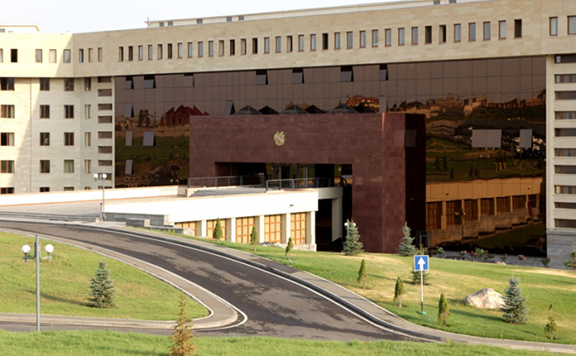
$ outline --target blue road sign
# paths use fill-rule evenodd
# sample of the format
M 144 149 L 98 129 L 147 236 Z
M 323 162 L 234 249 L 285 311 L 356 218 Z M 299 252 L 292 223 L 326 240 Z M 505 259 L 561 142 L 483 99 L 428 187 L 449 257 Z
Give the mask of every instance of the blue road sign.
M 428 271 L 429 269 L 429 256 L 427 255 L 418 255 L 414 256 L 414 270 L 417 271 Z

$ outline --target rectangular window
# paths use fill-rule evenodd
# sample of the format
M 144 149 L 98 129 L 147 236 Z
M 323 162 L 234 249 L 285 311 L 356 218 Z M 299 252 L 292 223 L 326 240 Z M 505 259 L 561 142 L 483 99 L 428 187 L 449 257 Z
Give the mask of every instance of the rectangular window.
M 214 41 L 208 41 L 208 45 L 209 49 L 208 53 L 209 57 L 213 57 L 214 55 Z
M 40 105 L 40 119 L 49 119 L 50 117 L 50 106 L 48 105 Z
M 91 105 L 89 104 L 85 104 L 85 119 L 91 119 Z
M 233 39 L 232 38 L 229 42 L 229 54 L 230 56 L 234 56 L 235 54 L 235 40 Z
M 72 105 L 65 105 L 64 107 L 65 115 L 65 119 L 73 119 L 74 117 L 74 106 Z
M 98 104 L 98 110 L 112 110 L 112 104 Z
M 576 166 L 570 166 L 560 165 L 556 165 L 555 168 L 555 173 L 558 174 L 576 174 Z
M 439 42 L 442 43 L 446 43 L 447 39 L 447 29 L 446 25 L 440 25 L 439 28 Z
M 412 43 L 413 45 L 417 45 L 418 43 L 418 27 L 412 27 Z
M 110 131 L 99 131 L 98 134 L 98 138 L 101 139 L 111 139 L 112 137 L 112 132 Z
M 172 59 L 173 57 L 173 46 L 170 42 L 170 44 L 167 44 L 167 59 Z
M 549 22 L 549 32 L 550 36 L 557 36 L 558 34 L 558 18 L 556 17 L 550 17 Z
M 91 173 L 91 160 L 85 160 L 84 171 L 84 173 L 89 174 Z
M 403 45 L 405 44 L 405 29 L 403 28 L 399 28 L 398 31 L 398 45 L 402 46 Z
M 104 48 L 100 47 L 98 49 L 98 62 L 102 62 L 103 60 L 103 49 Z
M 497 213 L 502 213 L 509 212 L 511 211 L 510 206 L 510 197 L 497 197 L 496 202 Z
M 112 166 L 112 161 L 110 160 L 99 160 L 99 166 Z
M 341 37 L 339 32 L 338 32 L 334 34 L 334 48 L 336 49 L 340 49 L 341 47 Z
M 490 40 L 491 38 L 491 23 L 489 22 L 484 22 L 483 25 L 483 39 L 486 40 Z
M 55 49 L 51 49 L 49 52 L 50 58 L 50 63 L 56 63 L 57 61 L 57 51 Z
M 36 63 L 42 63 L 43 59 L 42 58 L 42 49 L 36 49 L 35 53 L 36 55 L 35 57 Z
M 84 139 L 84 145 L 88 147 L 92 146 L 91 145 L 91 132 L 85 132 Z
M 40 146 L 50 146 L 50 133 L 48 132 L 41 132 L 40 135 L 40 143 L 39 141 Z
M 112 116 L 98 116 L 98 123 L 101 124 L 105 124 L 112 123 Z
M 128 49 L 128 59 L 129 61 L 133 61 L 133 54 L 134 56 L 133 50 L 133 46 L 129 46 Z
M 89 77 L 85 77 L 84 79 L 85 87 L 85 91 L 91 91 L 91 78 Z
M 353 48 L 353 32 L 347 32 L 347 49 L 349 49 Z
M 0 194 L 14 194 L 14 187 L 3 187 L 1 188 L 0 189 Z
M 291 36 L 287 36 L 287 52 L 292 52 L 293 50 L 293 37 Z
M 557 186 L 559 185 L 555 186 L 555 193 L 558 194 L 576 194 L 576 186 Z
M 281 38 L 282 37 L 278 36 L 276 38 L 276 53 L 280 53 L 281 51 Z
M 64 81 L 64 91 L 74 91 L 74 78 L 65 78 Z
M 555 129 L 555 136 L 558 137 L 576 137 L 576 129 L 568 128 L 564 128 L 566 129 Z
M 264 40 L 264 53 L 268 54 L 269 52 L 270 54 L 270 39 L 269 37 L 265 37 Z
M 432 26 L 425 26 L 425 44 L 431 44 L 432 42 Z
M 50 187 L 40 187 L 39 190 L 39 192 L 50 192 Z
M 316 51 L 316 36 L 315 34 L 311 34 L 310 37 L 310 50 L 312 51 Z
M 378 47 L 379 45 L 379 31 L 377 30 L 372 30 L 372 46 L 374 47 Z
M 441 229 L 442 206 L 442 202 L 436 202 L 432 203 L 426 203 L 426 226 L 427 230 L 437 230 Z
M 183 43 L 178 43 L 177 46 L 177 57 L 179 58 L 183 58 Z
M 74 133 L 72 132 L 65 132 L 64 135 L 64 145 L 67 146 L 74 146 Z
M 153 58 L 153 45 L 148 45 L 147 49 L 148 53 L 148 60 L 152 60 Z
M 576 16 L 568 16 L 568 34 L 571 35 L 576 35 Z
M 492 198 L 482 198 L 481 201 L 481 214 L 484 215 L 493 215 L 495 214 L 494 205 L 494 199 Z
M 0 78 L 0 90 L 5 91 L 14 91 L 14 78 Z
M 199 42 L 198 43 L 198 57 L 203 57 L 203 42 L 201 41 Z
M 386 29 L 385 32 L 385 45 L 387 46 L 391 46 L 392 44 L 392 30 L 390 29 Z
M 255 80 L 255 85 L 267 85 L 268 83 L 267 70 L 258 70 L 256 71 Z
M 365 48 L 366 46 L 366 31 L 360 31 L 360 46 L 361 48 Z
M 120 62 L 124 61 L 124 47 L 119 47 L 119 60 Z
M 15 118 L 15 106 L 13 105 L 2 105 L 0 106 L 1 110 L 1 118 Z
M 50 160 L 40 160 L 40 173 L 50 173 Z
M 353 82 L 354 80 L 353 71 L 353 67 L 351 66 L 343 66 L 341 67 L 340 78 L 340 82 Z
M 469 41 L 475 41 L 476 39 L 476 24 L 474 23 L 469 23 Z
M 64 160 L 64 173 L 74 173 L 74 160 Z
M 0 63 L 4 62 L 3 61 L 3 50 L 4 49 L 0 48 Z
M 11 63 L 17 63 L 18 61 L 18 49 L 11 49 Z
M 91 62 L 89 63 L 93 62 L 93 48 L 89 48 L 88 51 L 88 62 Z
M 98 89 L 98 97 L 111 97 L 112 95 L 112 89 Z M 131 80 L 130 82 L 132 82 Z
M 12 160 L 3 160 L 1 161 L 0 162 L 0 172 L 3 173 L 14 173 L 14 161 Z
M 555 156 L 560 157 L 576 157 L 576 149 L 555 149 Z
M 43 91 L 49 91 L 50 89 L 50 78 L 40 78 L 40 90 Z
M 576 81 L 576 74 L 565 74 L 563 75 L 556 75 L 555 78 L 556 83 L 575 83 Z
M 322 50 L 328 50 L 329 46 L 329 37 L 328 33 L 323 33 L 322 36 Z
M 555 63 L 576 63 L 576 54 L 573 54 L 569 55 L 559 55 L 555 56 Z
M 303 70 L 302 68 L 294 68 L 292 71 L 292 84 L 300 84 L 304 83 L 304 79 Z
M 556 100 L 576 100 L 576 91 L 557 91 L 555 92 L 556 96 Z
M 0 134 L 0 145 L 3 146 L 14 146 L 14 133 L 8 132 L 4 132 Z
M 98 149 L 98 153 L 103 154 L 111 154 L 112 152 L 112 147 L 110 146 L 99 146 Z
M 499 39 L 506 39 L 506 21 L 499 21 Z
M 139 45 L 138 48 L 138 60 L 141 61 L 143 60 L 144 56 L 144 49 L 142 45 Z
M 79 63 L 83 63 L 84 61 L 84 51 L 83 49 L 79 49 L 79 55 L 78 60 L 79 58 Z
M 514 22 L 514 38 L 521 38 L 522 36 L 522 20 L 520 19 L 515 19 Z
M 219 56 L 223 56 L 225 55 L 224 51 L 225 53 L 225 47 L 224 40 L 221 40 L 218 42 L 219 46 Z
M 258 52 L 258 40 L 257 38 L 253 38 L 252 41 L 252 54 L 257 54 Z
M 555 115 L 555 119 L 558 120 L 576 120 L 576 111 L 565 111 L 563 112 L 556 112 Z
M 304 45 L 305 47 L 304 35 L 299 35 L 298 38 L 299 47 L 298 48 L 300 52 L 303 52 L 305 48 Z
M 162 60 L 163 58 L 163 46 L 162 44 L 158 44 L 157 49 L 157 60 Z

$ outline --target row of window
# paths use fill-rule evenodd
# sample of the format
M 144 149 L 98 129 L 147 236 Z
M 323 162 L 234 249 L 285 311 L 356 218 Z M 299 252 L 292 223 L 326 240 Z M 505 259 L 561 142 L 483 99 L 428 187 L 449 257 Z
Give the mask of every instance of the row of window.
M 39 107 L 40 119 L 50 119 L 50 105 L 40 105 Z M 74 105 L 64 105 L 64 119 L 73 119 L 75 110 L 74 109 Z M 92 104 L 84 104 L 84 119 L 92 119 Z M 112 104 L 98 104 L 98 110 L 103 111 L 112 110 Z M 99 123 L 111 123 L 111 116 L 98 116 Z M 14 105 L 9 105 L 13 108 L 9 112 L 13 113 L 14 109 L 13 110 Z M 10 118 L 14 118 L 13 116 Z
M 555 95 L 556 100 L 576 100 L 576 91 L 557 91 L 556 90 Z
M 64 160 L 63 164 L 64 173 L 74 173 L 75 169 L 75 164 L 74 160 Z M 50 172 L 50 160 L 39 160 L 40 167 L 40 173 L 46 174 Z M 92 160 L 84 160 L 84 173 L 88 174 L 92 173 Z M 111 161 L 99 161 L 99 166 L 107 166 L 111 165 Z M 112 174 L 108 172 L 105 180 L 112 180 Z
M 50 132 L 40 132 L 40 146 L 50 146 Z M 74 146 L 74 132 L 64 132 L 64 146 Z M 114 134 L 110 131 L 98 131 L 98 139 L 112 139 Z M 84 146 L 91 146 L 92 138 L 91 132 L 85 132 L 84 137 Z M 100 146 L 99 151 L 108 151 L 107 146 Z M 99 153 L 105 153 L 101 152 Z
M 49 49 L 48 52 L 48 63 L 58 63 L 58 54 L 56 49 Z M 72 56 L 71 49 L 64 49 L 62 52 L 62 63 L 72 63 Z M 44 63 L 45 60 L 44 55 L 44 49 L 35 49 L 35 63 Z M 10 49 L 10 63 L 18 63 L 18 49 Z M 97 50 L 97 58 L 98 62 L 103 62 L 103 48 L 99 47 Z M 93 62 L 93 48 L 89 48 L 87 51 L 87 58 L 88 62 Z M 84 49 L 79 49 L 79 63 L 85 62 Z M 3 53 L 3 49 L 0 49 L 0 63 L 4 62 Z
M 283 49 L 287 52 L 300 51 L 306 51 L 305 35 L 292 36 L 288 35 L 285 39 L 285 48 L 282 44 L 283 40 L 282 36 L 270 37 L 263 37 L 263 54 L 271 53 L 271 41 L 274 41 L 275 53 L 281 53 Z M 184 43 L 169 44 L 158 44 L 156 48 L 156 59 L 161 60 L 165 55 L 167 59 L 186 57 L 192 58 L 194 54 L 194 42 L 187 42 L 186 47 Z M 148 60 L 154 60 L 154 45 L 149 45 L 145 48 L 142 44 L 136 47 L 127 45 L 126 50 L 124 46 L 119 46 L 119 61 Z M 207 41 L 207 56 L 214 57 L 216 49 L 219 56 L 225 56 L 225 40 Z M 346 49 L 354 49 L 354 31 L 347 31 L 345 35 Z M 514 22 L 514 38 L 522 38 L 522 20 L 517 18 Z M 476 41 L 476 22 L 468 23 L 468 41 Z M 333 37 L 333 48 L 337 50 L 342 48 L 342 37 L 341 32 L 334 32 Z M 491 22 L 483 22 L 483 40 L 491 40 Z M 358 32 L 359 48 L 365 48 L 367 44 L 367 31 L 362 30 Z M 411 27 L 411 43 L 416 46 L 419 42 L 419 27 Z M 371 47 L 379 47 L 379 30 L 371 30 Z M 309 34 L 309 51 L 317 51 L 317 34 Z M 462 24 L 454 24 L 454 42 L 461 42 Z M 447 43 L 447 25 L 439 25 L 440 43 Z M 321 38 L 321 50 L 329 50 L 329 33 L 322 33 Z M 240 55 L 248 54 L 248 43 L 250 39 L 240 39 Z M 405 45 L 406 28 L 398 28 L 398 45 Z M 385 46 L 392 46 L 392 29 L 384 29 Z M 499 39 L 506 39 L 506 21 L 499 21 Z M 432 43 L 432 26 L 425 26 L 425 34 L 424 39 L 426 44 Z M 251 38 L 251 53 L 259 54 L 259 38 Z M 228 55 L 235 55 L 237 50 L 236 45 L 236 39 L 229 39 Z M 204 41 L 196 42 L 198 57 L 204 57 Z

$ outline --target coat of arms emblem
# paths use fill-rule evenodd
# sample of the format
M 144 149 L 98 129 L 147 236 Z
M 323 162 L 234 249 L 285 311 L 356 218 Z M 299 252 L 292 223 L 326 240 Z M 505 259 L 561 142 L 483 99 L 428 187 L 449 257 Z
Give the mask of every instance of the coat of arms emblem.
M 276 145 L 281 146 L 285 144 L 286 140 L 286 135 L 283 131 L 279 131 L 274 134 L 274 143 L 275 141 Z

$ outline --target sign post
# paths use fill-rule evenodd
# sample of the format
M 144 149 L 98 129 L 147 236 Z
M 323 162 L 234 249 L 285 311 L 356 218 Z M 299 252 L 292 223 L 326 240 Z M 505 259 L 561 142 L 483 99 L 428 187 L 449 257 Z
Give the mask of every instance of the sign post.
M 418 314 L 425 314 L 423 307 L 424 296 L 423 289 L 423 272 L 429 270 L 429 256 L 427 255 L 415 255 L 414 258 L 414 270 L 416 271 L 420 271 L 421 291 L 421 310 Z

